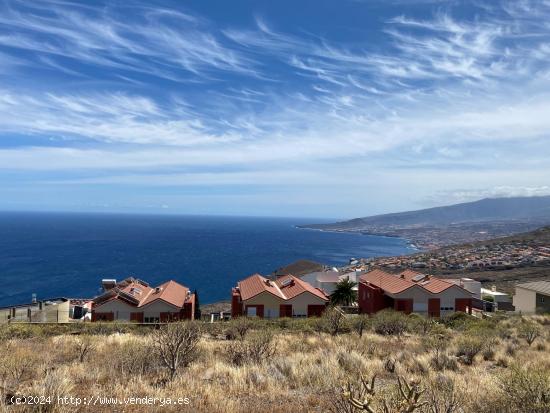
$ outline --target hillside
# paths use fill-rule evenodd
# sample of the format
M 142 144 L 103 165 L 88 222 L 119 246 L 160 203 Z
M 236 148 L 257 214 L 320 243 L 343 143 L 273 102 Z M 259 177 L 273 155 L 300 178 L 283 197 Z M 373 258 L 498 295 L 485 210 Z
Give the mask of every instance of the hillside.
M 511 236 L 444 247 L 433 250 L 400 257 L 383 257 L 366 260 L 369 265 L 379 267 L 391 269 L 416 268 L 427 271 L 435 275 L 453 278 L 467 276 L 488 284 L 495 284 L 505 291 L 512 292 L 516 283 L 550 278 L 550 226 L 539 229 Z
M 226 413 L 348 413 L 364 411 L 404 413 L 403 406 L 409 406 L 407 394 L 414 396 L 419 405 L 406 411 L 420 413 L 447 412 L 479 413 L 548 412 L 550 407 L 550 357 L 547 340 L 550 328 L 550 318 L 542 316 L 525 318 L 504 316 L 484 320 L 460 315 L 426 323 L 422 318 L 390 312 L 382 312 L 370 318 L 354 316 L 334 317 L 335 312 L 329 312 L 322 318 L 263 320 L 239 319 L 221 323 L 173 323 L 155 328 L 127 323 L 91 323 L 84 325 L 0 325 L 0 412 L 63 412 L 98 413 L 119 412 L 138 413 L 161 412 Z M 170 364 L 161 356 L 177 346 L 180 350 L 172 375 Z M 30 396 L 43 402 L 38 409 L 29 403 L 9 405 Z M 351 397 L 368 401 L 370 410 L 356 409 Z M 375 385 L 367 395 L 361 379 L 370 381 L 374 377 Z M 411 386 L 404 394 L 398 390 Z M 396 407 L 389 410 L 384 405 Z
M 423 248 L 435 248 L 440 246 L 487 240 L 493 238 L 507 236 L 536 229 L 542 226 L 550 224 L 550 195 L 541 197 L 490 198 L 477 201 L 427 209 L 379 215 L 354 219 L 330 224 L 322 224 L 304 225 L 298 227 L 332 231 L 359 232 L 378 235 L 395 236 L 407 239 Z

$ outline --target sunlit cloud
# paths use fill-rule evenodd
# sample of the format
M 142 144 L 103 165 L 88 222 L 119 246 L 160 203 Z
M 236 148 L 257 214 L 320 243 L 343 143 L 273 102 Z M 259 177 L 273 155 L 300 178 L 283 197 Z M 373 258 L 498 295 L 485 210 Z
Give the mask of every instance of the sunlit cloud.
M 417 13 L 404 12 L 402 7 L 387 6 L 376 28 L 353 27 L 353 36 L 286 23 L 284 19 L 251 10 L 248 23 L 227 21 L 174 4 L 156 9 L 139 0 L 127 5 L 109 6 L 54 1 L 35 3 L 7 0 L 0 3 L 0 156 L 0 174 L 10 174 L 30 185 L 101 187 L 223 187 L 229 197 L 233 187 L 272 188 L 274 201 L 282 194 L 326 186 L 342 200 L 341 207 L 349 210 L 356 186 L 361 184 L 364 208 L 376 197 L 390 205 L 444 200 L 443 187 L 462 195 L 446 197 L 449 201 L 484 195 L 489 188 L 543 188 L 549 168 L 543 166 L 550 155 L 550 26 L 550 4 L 546 1 L 470 2 L 466 14 L 453 2 L 419 2 Z M 494 194 L 522 193 L 496 189 Z M 464 192 L 465 182 L 476 188 Z M 369 41 L 373 33 L 381 44 Z

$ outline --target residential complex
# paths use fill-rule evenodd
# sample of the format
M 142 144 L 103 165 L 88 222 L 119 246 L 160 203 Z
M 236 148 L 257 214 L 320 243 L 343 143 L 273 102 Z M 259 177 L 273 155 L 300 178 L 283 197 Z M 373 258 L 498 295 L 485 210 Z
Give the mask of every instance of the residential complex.
M 329 296 L 323 290 L 314 287 L 309 283 L 291 275 L 285 275 L 272 280 L 259 274 L 255 274 L 237 283 L 232 290 L 232 317 L 245 316 L 256 316 L 262 318 L 295 317 L 302 317 L 321 316 L 329 300 Z
M 542 245 L 533 245 L 528 242 L 517 241 L 511 242 L 504 242 L 477 246 L 473 245 L 465 246 L 455 246 L 417 254 L 393 257 L 383 257 L 361 260 L 360 264 L 366 267 L 378 267 L 390 269 L 412 268 L 417 269 L 444 270 L 498 270 L 537 265 L 546 265 L 550 263 L 550 247 Z
M 157 287 L 152 287 L 144 281 L 130 277 L 118 283 L 114 280 L 103 280 L 104 293 L 93 299 L 92 316 L 92 321 L 110 321 L 117 320 L 144 323 L 155 323 L 182 320 L 193 320 L 195 316 L 195 307 L 196 297 L 188 288 L 172 280 L 166 282 Z
M 334 268 L 329 270 L 312 272 L 299 276 L 300 279 L 308 283 L 314 287 L 322 290 L 329 295 L 333 293 L 336 287 L 339 282 L 346 279 L 352 282 L 357 282 L 357 278 L 360 271 L 339 272 L 338 269 Z M 357 286 L 353 289 L 357 290 Z
M 456 311 L 467 312 L 471 314 L 474 294 L 457 283 L 409 270 L 404 271 L 398 274 L 391 274 L 380 269 L 376 269 L 360 276 L 358 297 L 360 312 L 368 314 L 372 314 L 386 308 L 390 308 L 407 313 L 415 312 L 433 317 L 439 317 Z

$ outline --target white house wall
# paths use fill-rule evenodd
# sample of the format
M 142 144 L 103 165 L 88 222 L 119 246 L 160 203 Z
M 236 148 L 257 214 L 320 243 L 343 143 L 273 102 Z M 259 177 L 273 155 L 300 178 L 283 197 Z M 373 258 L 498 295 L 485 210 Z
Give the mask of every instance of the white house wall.
M 245 306 L 248 305 L 264 305 L 264 318 L 275 318 L 279 317 L 280 304 L 292 304 L 293 316 L 307 316 L 307 309 L 308 305 L 324 305 L 326 301 L 308 292 L 305 292 L 297 296 L 290 300 L 283 300 L 267 292 L 262 292 L 254 297 L 243 302 Z
M 94 312 L 99 313 L 103 313 L 114 312 L 114 319 L 117 320 L 130 321 L 130 312 L 136 312 L 136 307 L 128 304 L 121 300 L 115 299 L 116 300 L 109 301 L 99 306 L 94 307 Z
M 529 290 L 516 286 L 515 294 L 513 297 L 513 305 L 515 306 L 515 310 L 519 312 L 520 311 L 523 313 L 535 313 L 536 309 L 536 291 Z
M 130 321 L 130 313 L 137 312 L 143 312 L 144 317 L 156 317 L 160 318 L 160 312 L 178 312 L 180 309 L 161 300 L 157 300 L 146 306 L 142 307 L 134 307 L 121 300 L 112 300 L 94 308 L 94 311 L 98 313 L 109 312 L 113 312 L 115 320 Z
M 413 299 L 413 312 L 422 313 L 427 313 L 428 309 L 428 300 L 431 298 L 440 298 L 440 308 L 452 308 L 453 310 L 441 311 L 442 315 L 453 312 L 455 307 L 455 300 L 458 298 L 472 298 L 472 294 L 469 292 L 457 286 L 453 286 L 437 294 L 429 292 L 420 287 L 415 286 L 397 294 L 387 294 L 396 299 Z
M 307 309 L 308 305 L 325 305 L 326 301 L 308 292 L 305 292 L 301 294 L 286 302 L 286 304 L 292 304 L 293 310 L 293 316 L 307 316 Z
M 161 300 L 156 300 L 146 306 L 142 307 L 136 311 L 143 311 L 145 317 L 160 317 L 160 312 L 177 312 L 181 309 L 166 302 Z
M 280 304 L 286 304 L 286 302 L 279 298 L 268 292 L 263 292 L 247 300 L 242 302 L 246 305 L 264 305 L 264 318 L 275 318 L 279 317 Z M 244 308 L 245 313 L 246 315 L 246 308 Z

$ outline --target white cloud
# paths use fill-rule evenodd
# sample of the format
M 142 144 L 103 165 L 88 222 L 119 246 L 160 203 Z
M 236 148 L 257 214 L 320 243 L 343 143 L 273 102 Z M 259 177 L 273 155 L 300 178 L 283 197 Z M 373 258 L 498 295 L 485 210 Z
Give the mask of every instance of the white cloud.
M 208 76 L 208 71 L 218 70 L 254 75 L 255 62 L 235 50 L 224 47 L 214 34 L 210 33 L 204 21 L 188 14 L 168 9 L 152 9 L 135 5 L 127 6 L 139 10 L 140 21 L 128 21 L 128 9 L 124 7 L 96 7 L 73 4 L 68 8 L 54 2 L 24 2 L 15 0 L 6 2 L 0 8 L 0 24 L 6 30 L 0 36 L 0 45 L 21 49 L 47 56 L 57 67 L 63 64 L 52 59 L 62 57 L 115 70 L 118 69 L 177 80 L 186 78 L 179 73 L 183 69 L 199 77 Z
M 6 83 L 0 91 L 0 133 L 32 136 L 33 147 L 13 145 L 0 150 L 0 171 L 86 171 L 87 177 L 62 179 L 69 183 L 147 185 L 278 185 L 346 186 L 354 175 L 366 177 L 365 167 L 397 168 L 401 178 L 384 174 L 380 179 L 406 192 L 425 184 L 424 192 L 460 186 L 466 178 L 479 194 L 514 179 L 513 188 L 539 187 L 547 168 L 540 167 L 527 178 L 516 172 L 542 164 L 548 156 L 550 89 L 550 29 L 546 21 L 550 16 L 547 2 L 505 3 L 506 8 L 492 6 L 473 21 L 453 16 L 451 8 L 423 20 L 400 15 L 386 22 L 387 45 L 383 51 L 368 44 L 335 43 L 324 38 L 286 33 L 259 18 L 254 30 L 227 29 L 221 32 L 212 29 L 212 23 L 198 17 L 171 10 L 140 9 L 140 24 L 125 21 L 120 9 L 88 7 L 85 14 L 78 5 L 70 13 L 55 3 L 8 2 L 0 17 L 0 25 L 10 28 L 0 35 L 0 44 L 36 53 L 45 65 L 72 75 L 81 74 L 65 60 L 100 66 L 105 70 L 121 69 L 120 77 L 138 73 L 179 80 L 193 74 L 201 84 L 201 95 L 150 89 L 138 79 L 132 92 L 113 85 L 59 90 L 31 91 Z M 514 148 L 535 143 L 540 146 L 516 163 Z M 233 81 L 223 87 L 217 87 L 227 73 L 236 74 L 254 82 Z M 2 64 L 6 57 L 0 53 L 0 71 L 12 69 Z M 293 82 L 286 82 L 282 72 L 289 71 Z M 422 176 L 423 183 L 410 180 L 408 176 Z M 55 140 L 40 147 L 39 138 Z M 454 183 L 444 182 L 443 177 L 452 177 Z M 260 64 L 267 59 L 279 64 Z M 180 172 L 187 167 L 195 172 Z

